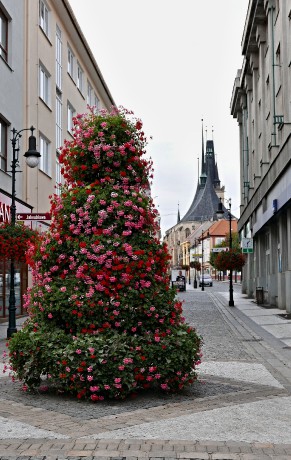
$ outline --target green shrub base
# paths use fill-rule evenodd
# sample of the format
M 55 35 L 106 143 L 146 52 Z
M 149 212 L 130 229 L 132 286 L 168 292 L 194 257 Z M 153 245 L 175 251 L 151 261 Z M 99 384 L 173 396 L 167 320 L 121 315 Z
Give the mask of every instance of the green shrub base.
M 164 391 L 173 392 L 179 391 L 196 380 L 195 368 L 199 361 L 199 351 L 201 340 L 194 330 L 188 326 L 182 324 L 172 329 L 171 334 L 164 337 L 156 343 L 154 335 L 150 332 L 144 336 L 124 334 L 119 334 L 114 331 L 107 331 L 101 334 L 93 335 L 86 334 L 76 337 L 67 335 L 61 330 L 43 330 L 34 331 L 32 322 L 28 322 L 21 331 L 12 336 L 9 342 L 10 363 L 16 377 L 29 389 L 38 389 L 45 375 L 48 379 L 50 385 L 65 393 L 94 401 L 106 399 L 122 399 L 139 390 L 152 389 L 160 389 Z

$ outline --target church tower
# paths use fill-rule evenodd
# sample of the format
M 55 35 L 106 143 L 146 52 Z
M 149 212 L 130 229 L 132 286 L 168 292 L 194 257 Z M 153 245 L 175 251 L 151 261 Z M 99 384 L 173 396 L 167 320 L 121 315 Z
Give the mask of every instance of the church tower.
M 181 220 L 181 222 L 186 222 L 198 224 L 206 221 L 217 220 L 216 212 L 220 198 L 224 199 L 224 187 L 221 188 L 217 164 L 215 160 L 214 141 L 212 140 L 206 140 L 206 155 L 204 151 L 203 120 L 202 121 L 202 148 L 201 169 L 201 173 L 198 182 L 195 195 L 191 205 L 189 209 Z

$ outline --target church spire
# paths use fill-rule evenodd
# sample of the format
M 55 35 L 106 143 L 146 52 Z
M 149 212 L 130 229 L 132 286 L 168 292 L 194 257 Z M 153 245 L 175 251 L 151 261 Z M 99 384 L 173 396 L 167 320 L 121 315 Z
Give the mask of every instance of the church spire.
M 179 202 L 178 203 L 178 207 L 177 220 L 177 224 L 180 222 L 181 218 L 180 217 Z
M 202 158 L 201 173 L 206 173 L 205 168 L 205 164 L 204 147 L 204 141 L 203 124 L 203 119 L 201 119 L 202 123 Z

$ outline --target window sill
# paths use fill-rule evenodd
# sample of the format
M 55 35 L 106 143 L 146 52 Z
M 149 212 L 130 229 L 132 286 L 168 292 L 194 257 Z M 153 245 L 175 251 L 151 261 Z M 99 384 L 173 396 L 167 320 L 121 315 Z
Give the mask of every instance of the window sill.
M 85 97 L 80 89 L 77 87 L 77 89 L 79 93 L 83 99 L 84 101 L 85 99 Z
M 71 80 L 76 87 L 76 82 L 74 80 L 72 76 L 68 71 L 67 73 L 68 75 Z
M 46 172 L 40 168 L 39 167 L 39 171 L 45 176 L 49 179 L 51 180 L 52 179 L 51 174 Z
M 39 98 L 45 106 L 51 113 L 52 111 L 52 110 L 44 100 L 39 96 Z
M 51 41 L 50 40 L 48 36 L 41 26 L 39 24 L 39 29 L 40 29 L 43 35 L 47 40 L 51 47 L 52 46 L 53 46 Z
M 15 72 L 14 71 L 10 66 L 7 61 L 3 58 L 4 57 L 0 55 L 0 60 L 3 61 L 8 68 L 11 72 Z

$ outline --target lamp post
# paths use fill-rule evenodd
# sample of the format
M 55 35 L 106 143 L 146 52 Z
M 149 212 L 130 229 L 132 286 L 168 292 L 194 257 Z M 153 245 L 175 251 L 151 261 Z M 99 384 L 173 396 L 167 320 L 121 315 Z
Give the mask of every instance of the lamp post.
M 196 277 L 197 273 L 197 269 L 196 264 L 195 264 L 195 270 L 194 279 L 194 283 L 193 285 L 196 290 L 197 287 L 197 279 Z M 196 250 L 197 248 L 197 241 L 195 237 L 195 254 L 197 254 Z M 197 260 L 197 258 L 195 258 L 195 263 L 198 261 Z
M 29 138 L 29 146 L 28 150 L 24 155 L 26 158 L 26 162 L 29 167 L 33 168 L 37 166 L 39 160 L 40 154 L 36 149 L 36 139 L 33 135 L 34 128 L 32 125 L 31 128 L 25 128 L 19 131 L 14 128 L 12 130 L 12 137 L 11 141 L 12 145 L 12 159 L 11 166 L 12 180 L 11 209 L 11 225 L 15 227 L 16 219 L 16 205 L 15 201 L 16 197 L 16 189 L 15 185 L 16 179 L 16 172 L 16 168 L 19 167 L 19 139 L 22 137 L 21 132 L 30 130 L 31 134 Z M 13 257 L 11 257 L 10 264 L 10 283 L 9 306 L 9 320 L 7 332 L 7 336 L 8 340 L 17 330 L 16 325 L 16 309 L 15 286 L 15 261 Z
M 231 267 L 229 271 L 229 306 L 233 307 L 234 305 L 233 292 L 233 273 L 232 266 L 229 267 Z M 232 248 L 232 237 L 231 220 L 232 222 L 231 213 L 231 198 L 229 198 L 228 201 L 229 207 L 228 211 L 229 227 L 229 244 L 230 256 L 231 258 Z M 222 205 L 221 199 L 220 197 L 220 201 L 218 204 L 218 209 L 216 212 L 217 216 L 220 217 L 224 214 L 224 211 Z
M 189 244 L 188 250 L 189 260 L 189 286 L 191 283 L 191 274 L 190 270 L 191 272 L 190 261 L 190 249 L 191 251 L 190 242 Z
M 202 277 L 201 286 L 201 291 L 204 291 L 204 243 L 203 241 L 204 237 L 204 233 L 202 229 L 202 258 L 201 273 Z

